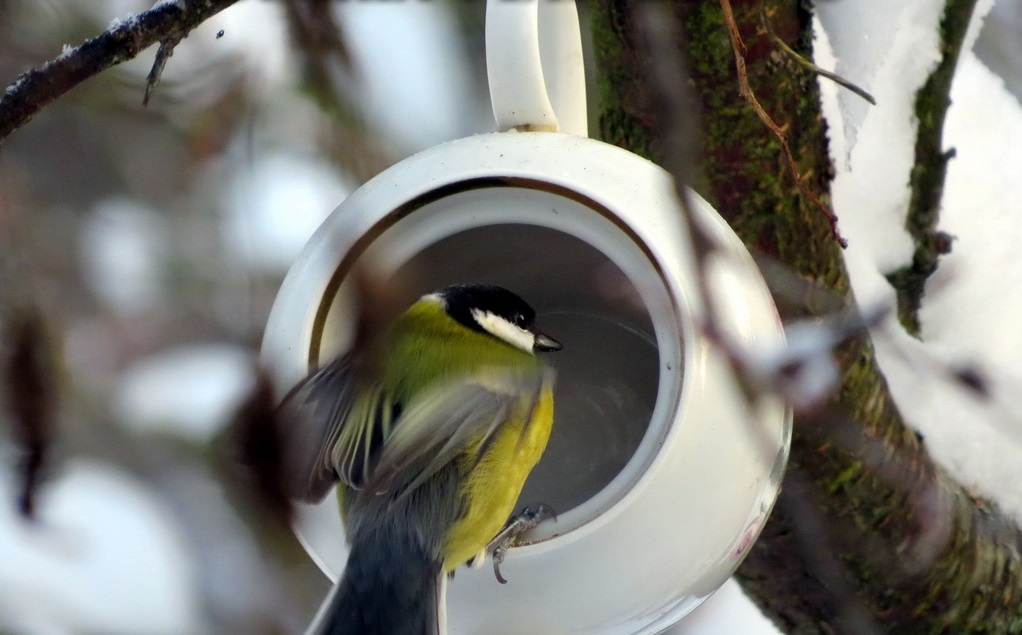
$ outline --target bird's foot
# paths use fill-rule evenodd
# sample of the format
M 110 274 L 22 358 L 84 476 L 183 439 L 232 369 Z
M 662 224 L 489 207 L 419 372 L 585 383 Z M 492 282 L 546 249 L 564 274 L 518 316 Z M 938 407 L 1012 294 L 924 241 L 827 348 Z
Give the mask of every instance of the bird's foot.
M 501 575 L 500 566 L 503 562 L 509 549 L 514 546 L 520 544 L 519 538 L 526 532 L 534 528 L 544 520 L 550 518 L 556 521 L 557 516 L 555 511 L 550 506 L 543 504 L 539 504 L 533 507 L 527 507 L 510 518 L 501 531 L 488 543 L 486 550 L 492 553 L 494 572 L 499 583 L 504 584 L 508 581 Z

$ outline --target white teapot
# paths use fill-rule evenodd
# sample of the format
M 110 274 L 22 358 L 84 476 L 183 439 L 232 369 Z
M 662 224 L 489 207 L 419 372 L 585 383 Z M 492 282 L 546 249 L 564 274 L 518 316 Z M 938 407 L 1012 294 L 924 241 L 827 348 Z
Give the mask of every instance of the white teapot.
M 371 263 L 374 271 L 416 281 L 409 298 L 455 282 L 487 282 L 511 288 L 537 308 L 542 328 L 564 344 L 564 350 L 545 359 L 559 370 L 554 431 L 545 455 L 527 483 L 520 504 L 545 502 L 559 513 L 532 531 L 529 544 L 511 549 L 501 569 L 509 584 L 500 585 L 490 569 L 460 569 L 448 588 L 448 629 L 451 634 L 656 633 L 677 622 L 730 577 L 761 530 L 778 491 L 790 440 L 790 413 L 781 402 L 762 398 L 752 412 L 724 355 L 700 331 L 697 274 L 670 174 L 643 158 L 587 137 L 578 22 L 573 2 L 491 0 L 487 7 L 487 59 L 491 97 L 500 132 L 456 140 L 421 152 L 384 171 L 344 200 L 310 240 L 281 287 L 266 328 L 261 358 L 282 386 L 289 386 L 348 346 L 355 316 L 349 277 L 356 263 Z M 708 284 L 719 307 L 718 328 L 743 347 L 778 346 L 784 340 L 781 324 L 761 276 L 741 242 L 709 204 L 692 192 L 695 219 L 718 245 Z M 346 544 L 334 496 L 303 510 L 295 529 L 309 552 L 331 578 L 339 577 L 346 559 Z

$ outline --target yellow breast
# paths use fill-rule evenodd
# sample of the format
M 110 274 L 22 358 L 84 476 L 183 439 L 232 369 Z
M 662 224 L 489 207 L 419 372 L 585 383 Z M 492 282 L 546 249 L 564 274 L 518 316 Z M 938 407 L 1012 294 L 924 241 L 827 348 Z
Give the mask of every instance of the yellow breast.
M 479 553 L 500 530 L 511 514 L 526 479 L 547 446 L 553 420 L 553 400 L 552 387 L 548 384 L 543 387 L 540 397 L 533 410 L 531 421 L 516 425 L 508 425 L 494 438 L 485 454 L 470 472 L 461 490 L 466 502 L 466 513 L 450 528 L 445 539 L 445 572 L 450 572 Z M 471 467 L 476 461 L 474 451 L 465 454 L 466 468 Z M 523 403 L 516 415 L 517 420 L 525 420 L 528 404 Z

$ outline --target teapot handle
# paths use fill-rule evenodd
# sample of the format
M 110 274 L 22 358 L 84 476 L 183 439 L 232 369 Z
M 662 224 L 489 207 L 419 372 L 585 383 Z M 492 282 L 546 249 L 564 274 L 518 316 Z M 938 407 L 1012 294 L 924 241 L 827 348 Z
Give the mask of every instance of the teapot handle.
M 486 8 L 485 38 L 488 81 L 493 111 L 499 130 L 557 131 L 583 136 L 588 135 L 584 69 L 579 22 L 575 0 L 488 0 Z

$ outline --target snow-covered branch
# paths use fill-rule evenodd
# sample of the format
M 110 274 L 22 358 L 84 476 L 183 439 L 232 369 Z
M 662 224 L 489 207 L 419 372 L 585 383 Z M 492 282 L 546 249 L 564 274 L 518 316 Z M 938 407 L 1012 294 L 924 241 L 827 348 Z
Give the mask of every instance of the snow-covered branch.
M 40 110 L 85 80 L 112 66 L 134 58 L 142 51 L 157 43 L 166 43 L 169 48 L 202 22 L 239 0 L 163 0 L 148 11 L 116 21 L 102 34 L 64 52 L 54 59 L 24 73 L 0 95 L 0 141 L 32 119 Z M 150 84 L 159 77 L 157 73 L 150 76 Z
M 906 218 L 906 227 L 914 242 L 914 254 L 910 264 L 890 274 L 888 278 L 897 291 L 900 320 L 912 334 L 918 334 L 920 326 L 918 314 L 927 279 L 936 271 L 938 258 L 951 250 L 952 236 L 937 229 L 948 161 L 954 157 L 954 149 L 943 150 L 943 133 L 945 118 L 949 107 L 951 86 L 966 33 L 976 6 L 976 0 L 947 0 L 939 29 L 941 57 L 937 65 L 915 95 L 915 113 L 918 121 L 914 167 L 910 175 L 911 197 Z

